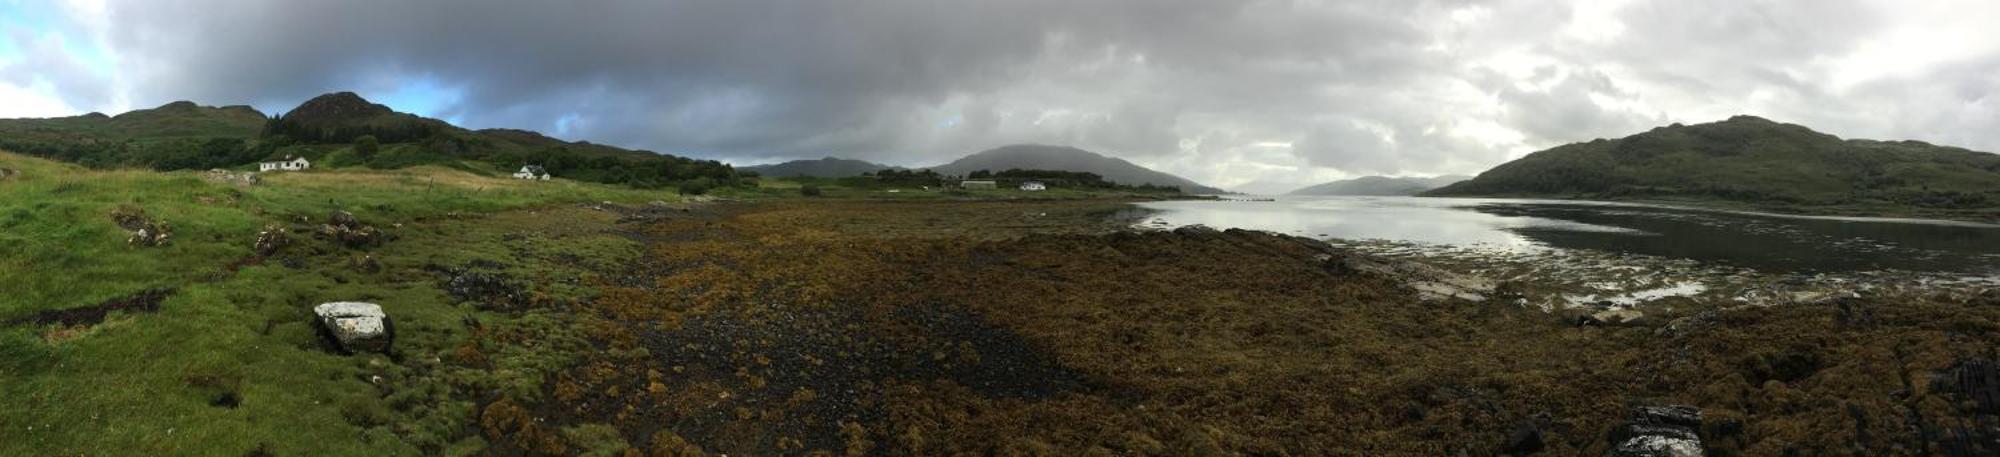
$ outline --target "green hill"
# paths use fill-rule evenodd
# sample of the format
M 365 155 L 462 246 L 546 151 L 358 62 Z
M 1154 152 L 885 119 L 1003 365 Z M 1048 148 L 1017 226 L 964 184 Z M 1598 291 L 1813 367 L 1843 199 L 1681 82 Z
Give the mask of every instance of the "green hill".
M 558 178 L 650 188 L 675 185 L 685 192 L 699 193 L 713 187 L 742 184 L 728 164 L 590 143 L 562 141 L 529 131 L 505 129 L 468 130 L 440 120 L 399 112 L 346 91 L 314 97 L 286 113 L 271 118 L 247 106 L 207 107 L 184 101 L 113 116 L 98 114 L 42 119 L 0 119 L 0 149 L 81 164 L 92 168 L 141 167 L 162 170 L 226 168 L 250 169 L 256 161 L 285 156 L 303 156 L 319 167 L 397 169 L 423 165 L 437 165 L 491 175 L 509 172 L 523 165 L 540 165 Z
M 1661 127 L 1624 138 L 1566 145 L 1534 153 L 1486 171 L 1475 178 L 1422 194 L 1428 196 L 1522 196 L 1601 199 L 1665 200 L 1746 204 L 1767 209 L 1830 213 L 1923 214 L 1990 219 L 2000 207 L 2000 155 L 1914 141 L 1845 140 L 1797 125 L 1779 123 L 1751 116 L 1737 116 L 1721 122 Z

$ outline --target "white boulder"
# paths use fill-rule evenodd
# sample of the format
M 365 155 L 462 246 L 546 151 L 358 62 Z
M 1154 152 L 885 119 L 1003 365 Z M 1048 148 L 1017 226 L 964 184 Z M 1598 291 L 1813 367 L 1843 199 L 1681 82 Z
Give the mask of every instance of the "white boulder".
M 392 323 L 378 304 L 358 302 L 331 302 L 318 305 L 313 309 L 322 327 L 343 350 L 350 353 L 369 351 L 387 353 L 393 341 L 394 332 Z

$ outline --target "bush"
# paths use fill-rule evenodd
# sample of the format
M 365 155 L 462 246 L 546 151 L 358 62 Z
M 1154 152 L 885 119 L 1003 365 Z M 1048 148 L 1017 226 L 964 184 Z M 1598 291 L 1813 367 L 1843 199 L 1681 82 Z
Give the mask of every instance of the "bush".
M 360 157 L 364 159 L 368 159 L 373 157 L 379 149 L 379 141 L 374 135 L 363 135 L 355 139 L 353 146 L 355 153 Z
M 815 197 L 823 195 L 821 190 L 816 184 L 805 184 L 800 189 L 801 194 L 808 197 Z
M 684 181 L 678 186 L 679 193 L 683 195 L 701 195 L 707 193 L 712 186 L 712 180 L 705 178 L 700 178 L 696 179 Z

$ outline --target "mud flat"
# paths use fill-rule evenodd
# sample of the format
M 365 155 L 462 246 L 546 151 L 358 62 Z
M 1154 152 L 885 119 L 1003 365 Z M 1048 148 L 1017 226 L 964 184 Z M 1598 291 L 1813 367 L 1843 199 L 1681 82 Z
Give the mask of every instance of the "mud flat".
M 1377 240 L 1328 240 L 1330 244 L 1381 257 L 1427 264 L 1495 282 L 1512 293 L 1514 302 L 1552 312 L 1560 310 L 1590 310 L 1605 318 L 1638 319 L 1646 308 L 1671 309 L 1674 305 L 1763 306 L 1798 304 L 1823 304 L 1838 299 L 1865 297 L 1890 300 L 1938 297 L 1965 301 L 2000 287 L 2000 276 L 1948 272 L 1924 272 L 1889 269 L 1834 272 L 1773 272 L 1681 259 L 1580 249 L 1461 246 Z
M 1991 452 L 1991 431 L 1995 410 L 1982 406 L 2000 327 L 2000 297 L 1929 286 L 1894 286 L 1895 281 L 1770 275 L 1661 260 L 1570 252 L 1529 257 L 1384 243 L 1332 243 L 1254 231 L 1193 229 L 1134 231 L 1123 202 L 807 202 L 715 203 L 680 211 L 607 207 L 621 221 L 603 229 L 643 243 L 638 259 L 606 269 L 599 293 L 562 314 L 588 349 L 549 374 L 538 393 L 486 396 L 477 409 L 478 433 L 499 453 L 566 453 L 605 449 L 738 454 L 1197 454 L 1491 454 L 1532 447 L 1550 455 L 1605 454 L 1636 406 L 1685 405 L 1703 417 L 1691 430 L 1714 455 Z M 519 328 L 483 328 L 455 359 L 520 351 L 542 344 Z M 1639 315 L 1585 322 L 1579 317 L 1616 308 Z M 1861 296 L 1823 302 L 1801 294 L 1851 292 Z

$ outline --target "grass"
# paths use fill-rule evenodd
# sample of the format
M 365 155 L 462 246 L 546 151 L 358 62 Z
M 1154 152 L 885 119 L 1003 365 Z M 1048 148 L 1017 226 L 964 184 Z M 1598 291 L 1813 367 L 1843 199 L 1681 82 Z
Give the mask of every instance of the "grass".
M 534 370 L 564 365 L 559 351 L 493 356 L 495 366 L 508 373 L 439 369 L 443 357 L 467 338 L 466 318 L 560 334 L 547 312 L 510 315 L 458 304 L 440 291 L 425 265 L 458 265 L 477 259 L 518 259 L 528 256 L 589 258 L 584 264 L 554 259 L 505 270 L 524 279 L 580 274 L 629 255 L 630 241 L 596 231 L 565 231 L 580 220 L 606 224 L 603 213 L 567 207 L 572 203 L 610 200 L 638 204 L 672 195 L 571 182 L 524 182 L 423 167 L 394 171 L 324 171 L 266 174 L 262 184 L 240 188 L 204 179 L 199 174 L 93 170 L 0 152 L 0 167 L 21 171 L 0 185 L 0 288 L 9 291 L 0 304 L 0 342 L 0 393 L 13 400 L 0 403 L 0 454 L 240 454 L 260 449 L 280 455 L 377 455 L 443 451 L 468 421 L 473 403 L 449 396 L 454 384 L 532 390 L 541 383 Z M 322 349 L 309 321 L 311 305 L 339 299 L 381 302 L 396 319 L 401 336 L 394 356 L 337 356 Z M 103 323 L 74 327 L 20 322 L 42 311 L 82 307 L 158 286 L 176 290 L 155 313 L 112 313 Z M 377 248 L 355 251 L 305 234 L 335 209 L 351 211 L 364 223 L 381 227 L 397 238 Z M 175 228 L 165 247 L 130 247 L 108 214 L 120 207 L 135 207 Z M 271 258 L 250 262 L 255 234 L 267 224 L 294 225 L 295 244 Z M 380 257 L 381 273 L 362 273 L 349 265 L 362 256 Z M 586 295 L 579 287 L 546 287 L 547 301 Z

